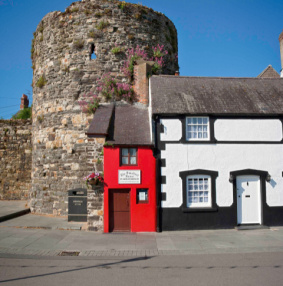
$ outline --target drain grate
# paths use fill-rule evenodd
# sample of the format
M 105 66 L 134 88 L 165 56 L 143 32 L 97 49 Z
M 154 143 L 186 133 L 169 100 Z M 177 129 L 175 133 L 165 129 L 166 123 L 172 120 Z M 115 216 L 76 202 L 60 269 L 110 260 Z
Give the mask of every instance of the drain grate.
M 59 253 L 58 256 L 79 256 L 80 252 L 72 251 L 63 251 Z

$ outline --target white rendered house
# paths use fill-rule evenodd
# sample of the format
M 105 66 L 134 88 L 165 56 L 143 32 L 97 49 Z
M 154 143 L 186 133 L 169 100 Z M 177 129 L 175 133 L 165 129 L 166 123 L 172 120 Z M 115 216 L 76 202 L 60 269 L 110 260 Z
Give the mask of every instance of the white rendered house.
M 157 168 L 159 175 L 158 188 L 159 207 L 158 225 L 161 230 L 197 229 L 230 228 L 240 225 L 253 224 L 270 226 L 283 224 L 283 91 L 283 79 L 249 78 L 211 78 L 168 76 L 153 76 L 150 81 L 149 109 L 151 113 L 153 138 L 155 142 L 158 164 Z

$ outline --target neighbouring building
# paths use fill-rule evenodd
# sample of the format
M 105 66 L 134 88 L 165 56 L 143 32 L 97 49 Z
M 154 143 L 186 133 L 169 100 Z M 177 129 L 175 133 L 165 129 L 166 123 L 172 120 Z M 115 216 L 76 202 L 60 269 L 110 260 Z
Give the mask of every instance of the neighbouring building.
M 260 78 L 280 78 L 280 76 L 278 72 L 270 65 L 268 65 L 268 67 L 261 72 L 257 77 Z
M 168 76 L 153 76 L 150 80 L 150 107 L 152 111 L 152 121 L 155 127 L 155 143 L 158 150 L 159 174 L 159 214 L 161 218 L 159 227 L 163 230 L 230 228 L 243 224 L 256 224 L 270 226 L 283 224 L 283 133 L 283 80 L 266 78 L 212 78 Z

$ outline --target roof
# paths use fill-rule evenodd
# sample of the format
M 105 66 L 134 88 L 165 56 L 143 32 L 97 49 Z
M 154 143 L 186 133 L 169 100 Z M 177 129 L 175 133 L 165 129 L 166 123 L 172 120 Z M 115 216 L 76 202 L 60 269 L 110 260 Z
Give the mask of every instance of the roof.
M 152 145 L 150 134 L 150 129 L 148 109 L 143 107 L 126 104 L 114 105 L 113 103 L 108 105 L 102 105 L 97 109 L 95 113 L 89 129 L 87 133 L 89 135 L 105 135 L 108 143 L 116 145 L 140 145 L 147 146 Z
M 260 78 L 280 78 L 280 76 L 278 72 L 270 65 L 260 73 L 257 77 Z
M 163 76 L 153 76 L 150 81 L 151 89 L 152 114 L 202 114 L 235 115 L 241 114 L 244 115 L 270 115 L 283 114 L 283 78 L 276 79 L 264 78 L 219 78 L 197 77 Z
M 114 108 L 114 104 L 112 103 L 110 104 L 104 105 L 100 105 L 99 107 L 94 114 L 94 115 L 89 128 L 86 134 L 89 135 L 105 135 L 105 137 L 108 133 L 109 126 L 112 115 Z

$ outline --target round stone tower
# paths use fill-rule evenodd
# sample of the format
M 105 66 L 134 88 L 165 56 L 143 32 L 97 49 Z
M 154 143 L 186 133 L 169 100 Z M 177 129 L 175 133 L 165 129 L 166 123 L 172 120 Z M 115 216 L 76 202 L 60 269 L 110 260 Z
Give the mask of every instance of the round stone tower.
M 174 74 L 178 68 L 177 51 L 178 53 L 177 32 L 173 23 L 164 15 L 144 6 L 112 0 L 83 0 L 72 4 L 63 12 L 52 12 L 46 15 L 39 24 L 35 32 L 32 44 L 33 82 L 33 154 L 32 177 L 31 208 L 33 212 L 58 215 L 66 215 L 68 207 L 68 190 L 84 186 L 82 178 L 95 170 L 103 171 L 103 149 L 104 139 L 98 138 L 89 138 L 85 135 L 92 117 L 81 112 L 78 102 L 88 92 L 95 92 L 96 82 L 103 74 L 108 73 L 121 81 L 127 81 L 121 70 L 125 59 L 127 50 L 139 46 L 151 56 L 151 48 L 160 44 L 169 52 L 165 57 L 165 63 L 162 74 Z M 110 51 L 115 47 L 121 47 L 126 53 L 114 53 Z

